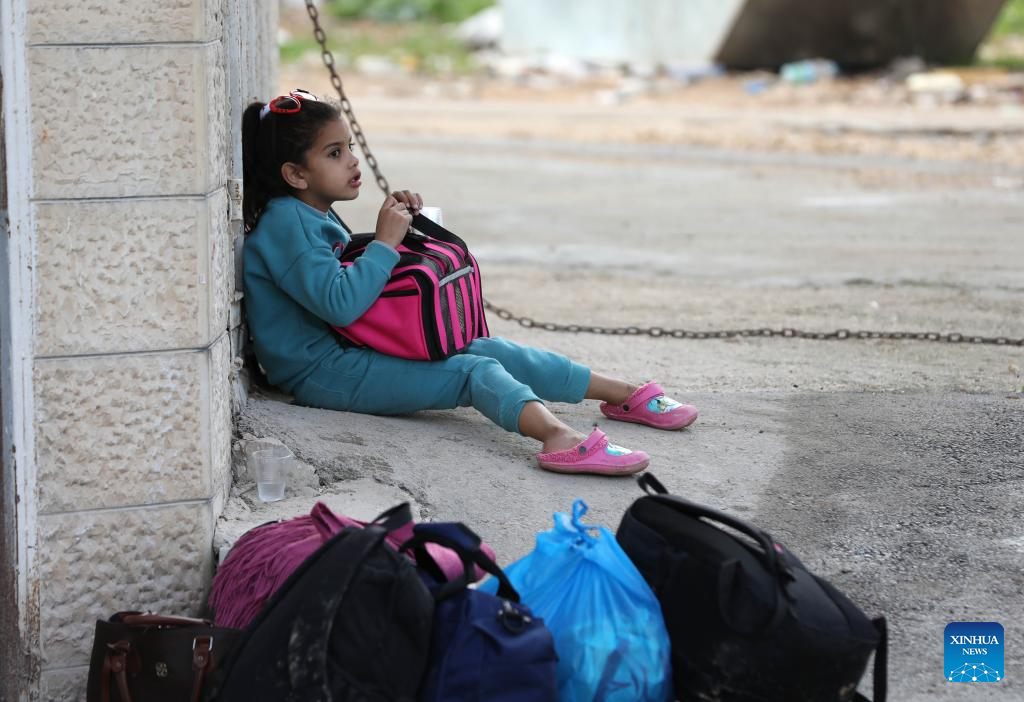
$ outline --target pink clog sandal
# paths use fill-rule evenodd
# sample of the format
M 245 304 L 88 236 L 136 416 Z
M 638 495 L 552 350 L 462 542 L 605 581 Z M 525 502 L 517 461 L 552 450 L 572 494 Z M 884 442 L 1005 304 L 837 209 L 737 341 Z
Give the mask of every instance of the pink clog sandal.
M 671 430 L 683 429 L 693 423 L 698 418 L 698 410 L 694 406 L 679 403 L 666 396 L 662 387 L 653 381 L 640 386 L 621 406 L 601 402 L 600 409 L 603 414 L 611 419 L 642 424 L 660 429 Z
M 581 473 L 603 475 L 630 475 L 644 470 L 649 464 L 650 458 L 644 451 L 633 451 L 611 444 L 603 432 L 595 428 L 588 437 L 574 447 L 562 451 L 547 453 L 538 453 L 536 457 L 541 468 L 550 471 L 561 473 Z

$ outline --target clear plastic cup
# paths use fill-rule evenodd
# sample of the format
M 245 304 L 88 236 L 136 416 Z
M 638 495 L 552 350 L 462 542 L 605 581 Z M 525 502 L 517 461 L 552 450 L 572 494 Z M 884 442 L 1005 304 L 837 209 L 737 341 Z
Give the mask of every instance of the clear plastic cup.
M 282 445 L 256 451 L 251 454 L 249 461 L 251 474 L 257 485 L 258 496 L 261 501 L 272 502 L 283 499 L 286 487 L 286 478 L 296 459 L 289 449 Z

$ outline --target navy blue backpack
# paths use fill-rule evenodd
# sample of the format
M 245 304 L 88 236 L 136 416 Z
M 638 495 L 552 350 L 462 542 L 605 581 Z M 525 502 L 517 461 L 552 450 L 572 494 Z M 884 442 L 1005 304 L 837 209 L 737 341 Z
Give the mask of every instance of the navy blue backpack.
M 481 539 L 461 523 L 426 523 L 415 526 L 413 538 L 401 548 L 415 552 L 422 577 L 436 601 L 427 668 L 418 697 L 419 702 L 558 702 L 556 673 L 557 661 L 552 635 L 540 618 L 535 617 L 527 606 L 519 602 L 519 596 L 503 572 L 480 548 Z M 449 583 L 424 548 L 427 543 L 440 544 L 458 553 L 463 563 L 463 575 Z M 475 564 L 499 581 L 497 596 L 469 588 Z

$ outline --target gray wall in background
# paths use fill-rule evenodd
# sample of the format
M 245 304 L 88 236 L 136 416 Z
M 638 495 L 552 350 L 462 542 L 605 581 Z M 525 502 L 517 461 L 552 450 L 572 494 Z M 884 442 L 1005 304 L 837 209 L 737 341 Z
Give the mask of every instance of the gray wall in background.
M 504 30 L 502 45 L 506 52 L 518 54 L 537 54 L 550 53 L 598 62 L 692 62 L 704 60 L 715 53 L 745 2 L 740 0 L 595 0 L 503 0 Z
M 604 63 L 678 63 L 715 61 L 734 68 L 775 68 L 783 63 L 803 58 L 828 57 L 848 66 L 865 67 L 884 64 L 899 56 L 918 55 L 933 63 L 968 63 L 1002 9 L 1003 0 L 502 0 L 505 19 L 502 46 L 507 53 L 528 55 L 551 54 Z

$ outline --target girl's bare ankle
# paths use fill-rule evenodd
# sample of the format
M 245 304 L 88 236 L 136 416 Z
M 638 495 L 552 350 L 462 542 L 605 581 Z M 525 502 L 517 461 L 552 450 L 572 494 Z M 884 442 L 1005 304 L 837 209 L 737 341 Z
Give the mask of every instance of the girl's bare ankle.
M 568 427 L 566 427 L 547 437 L 543 442 L 542 452 L 548 453 L 566 450 L 578 444 L 586 438 L 584 435 L 577 432 Z
M 626 387 L 625 389 L 625 393 L 618 402 L 615 402 L 611 404 L 623 404 L 638 390 L 640 386 L 627 383 L 625 383 Z

